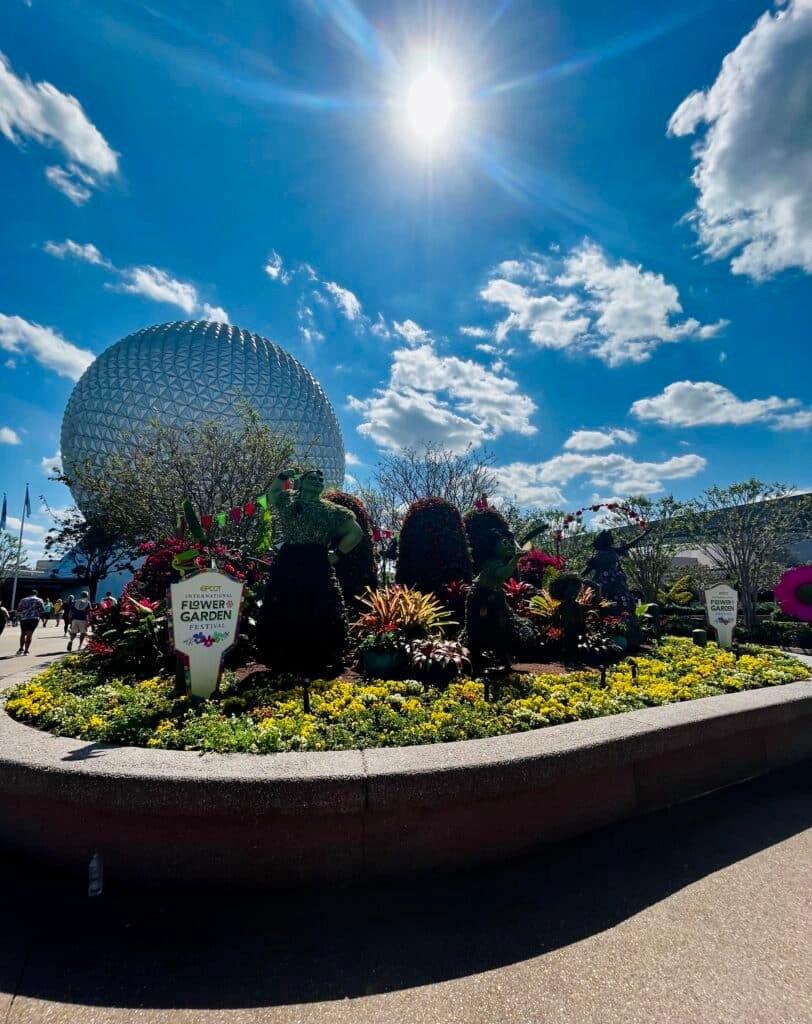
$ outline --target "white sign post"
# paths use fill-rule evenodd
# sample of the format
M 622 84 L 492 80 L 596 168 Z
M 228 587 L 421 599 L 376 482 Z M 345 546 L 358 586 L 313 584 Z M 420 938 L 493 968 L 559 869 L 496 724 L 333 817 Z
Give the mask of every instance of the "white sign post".
M 732 645 L 733 631 L 737 621 L 738 597 L 736 590 L 726 584 L 718 584 L 704 592 L 708 624 L 716 630 L 719 646 L 729 649 Z
M 224 656 L 235 643 L 239 621 L 244 584 L 218 571 L 204 571 L 185 578 L 170 586 L 171 624 L 171 646 L 184 662 L 189 689 L 195 697 L 209 697 L 215 690 L 219 681 Z

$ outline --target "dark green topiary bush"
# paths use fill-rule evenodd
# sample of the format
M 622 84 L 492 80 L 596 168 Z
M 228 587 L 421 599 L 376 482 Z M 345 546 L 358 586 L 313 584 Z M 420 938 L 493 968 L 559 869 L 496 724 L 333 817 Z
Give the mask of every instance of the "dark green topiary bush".
M 363 532 L 363 537 L 359 544 L 347 555 L 340 558 L 334 567 L 336 575 L 343 592 L 345 603 L 351 616 L 357 613 L 360 606 L 358 599 L 368 585 L 372 590 L 377 587 L 378 577 L 371 523 L 367 512 L 362 502 L 354 496 L 342 491 L 332 491 L 323 495 L 326 499 L 351 511 Z
M 506 519 L 495 509 L 488 508 L 466 512 L 464 519 L 464 525 L 472 555 L 474 574 L 478 574 L 482 567 L 483 561 L 490 557 L 493 547 L 493 534 L 503 537 L 512 538 L 512 532 Z
M 425 593 L 434 593 L 443 599 L 446 586 L 455 581 L 469 582 L 472 577 L 472 560 L 460 513 L 448 502 L 439 498 L 419 499 L 410 506 L 401 528 L 396 578 L 396 582 L 414 587 Z

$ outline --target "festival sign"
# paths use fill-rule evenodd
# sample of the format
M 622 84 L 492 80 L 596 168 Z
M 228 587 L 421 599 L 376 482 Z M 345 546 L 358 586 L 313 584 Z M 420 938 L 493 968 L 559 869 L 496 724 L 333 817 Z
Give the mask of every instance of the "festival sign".
M 224 655 L 234 646 L 239 623 L 244 584 L 223 573 L 207 570 L 184 578 L 170 587 L 171 627 L 170 645 L 184 662 L 188 686 L 193 696 L 210 697 L 218 685 Z
M 704 592 L 708 624 L 714 628 L 716 632 L 719 646 L 729 649 L 732 645 L 733 631 L 737 621 L 738 597 L 736 590 L 726 584 L 718 584 Z

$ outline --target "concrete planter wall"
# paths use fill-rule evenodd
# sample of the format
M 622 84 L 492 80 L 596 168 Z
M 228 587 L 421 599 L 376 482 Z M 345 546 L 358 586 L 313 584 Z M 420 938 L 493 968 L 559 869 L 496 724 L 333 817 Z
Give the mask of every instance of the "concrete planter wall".
M 210 755 L 96 745 L 52 736 L 15 722 L 0 710 L 0 844 L 68 868 L 83 870 L 95 850 L 103 855 L 108 876 L 160 880 L 225 881 L 276 884 L 307 881 L 342 881 L 498 860 L 739 781 L 812 756 L 812 680 L 777 687 L 705 699 L 496 738 L 418 747 L 325 753 Z

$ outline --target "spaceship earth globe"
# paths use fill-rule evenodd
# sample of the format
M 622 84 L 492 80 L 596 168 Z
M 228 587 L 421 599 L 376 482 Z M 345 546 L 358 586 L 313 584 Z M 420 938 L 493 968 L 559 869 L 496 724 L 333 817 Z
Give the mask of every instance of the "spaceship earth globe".
M 111 456 L 125 456 L 156 416 L 163 425 L 180 425 L 218 420 L 239 423 L 238 406 L 241 400 L 248 403 L 276 433 L 294 438 L 298 454 L 308 453 L 310 460 L 323 472 L 327 486 L 341 486 L 344 477 L 345 455 L 341 431 L 332 406 L 318 382 L 294 357 L 272 342 L 254 333 L 227 324 L 201 321 L 158 324 L 131 334 L 105 350 L 90 366 L 77 383 L 66 406 L 61 431 L 61 451 L 66 474 L 76 465 L 102 468 Z M 89 511 L 89 500 L 77 487 L 72 494 L 82 511 Z

